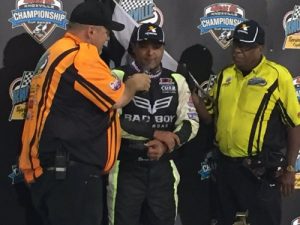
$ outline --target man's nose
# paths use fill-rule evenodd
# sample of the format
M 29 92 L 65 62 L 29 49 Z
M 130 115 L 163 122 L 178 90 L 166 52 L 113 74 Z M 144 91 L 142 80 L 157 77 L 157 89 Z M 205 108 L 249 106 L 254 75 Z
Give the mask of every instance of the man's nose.
M 243 52 L 242 48 L 238 47 L 234 47 L 232 50 L 233 53 L 242 53 Z
M 147 49 L 147 53 L 150 55 L 152 55 L 154 53 L 155 49 L 153 47 L 149 46 Z

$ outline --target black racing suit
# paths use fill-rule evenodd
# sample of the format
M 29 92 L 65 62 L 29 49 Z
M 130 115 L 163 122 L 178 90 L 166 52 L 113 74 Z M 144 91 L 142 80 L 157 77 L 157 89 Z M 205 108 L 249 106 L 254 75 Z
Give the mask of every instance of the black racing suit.
M 164 68 L 155 74 L 150 74 L 151 78 L 151 86 L 148 92 L 138 92 L 134 98 L 127 106 L 122 109 L 121 117 L 122 135 L 122 139 L 121 148 L 118 161 L 110 173 L 108 192 L 109 223 L 115 225 L 138 225 L 142 215 L 143 222 L 147 224 L 158 225 L 174 225 L 177 209 L 177 187 L 179 180 L 179 176 L 175 165 L 171 159 L 173 153 L 166 153 L 157 161 L 150 161 L 147 155 L 147 149 L 144 144 L 149 140 L 153 139 L 154 130 L 174 131 L 180 139 L 180 143 L 184 143 L 194 137 L 198 129 L 198 117 L 191 99 L 187 83 L 182 75 Z M 115 73 L 124 80 L 129 79 L 130 75 L 141 71 L 134 63 L 113 71 Z

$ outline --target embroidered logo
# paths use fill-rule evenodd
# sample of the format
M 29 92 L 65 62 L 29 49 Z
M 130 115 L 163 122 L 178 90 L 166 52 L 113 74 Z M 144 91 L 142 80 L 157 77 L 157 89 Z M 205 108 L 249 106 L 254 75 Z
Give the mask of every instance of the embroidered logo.
M 265 86 L 267 83 L 267 81 L 263 78 L 258 77 L 254 77 L 254 78 L 248 80 L 247 85 L 252 85 L 261 86 Z
M 121 80 L 119 79 L 115 79 L 114 81 L 110 83 L 110 86 L 112 90 L 117 91 L 119 88 L 120 90 L 121 84 Z
M 134 104 L 138 107 L 140 108 L 147 109 L 150 114 L 152 115 L 156 113 L 158 109 L 168 108 L 169 107 L 172 100 L 173 96 L 171 96 L 159 99 L 155 101 L 153 105 L 151 105 L 150 101 L 147 99 L 137 96 L 135 96 L 133 100 Z
M 176 93 L 176 86 L 172 78 L 160 78 L 159 82 L 160 88 L 161 86 L 162 93 Z

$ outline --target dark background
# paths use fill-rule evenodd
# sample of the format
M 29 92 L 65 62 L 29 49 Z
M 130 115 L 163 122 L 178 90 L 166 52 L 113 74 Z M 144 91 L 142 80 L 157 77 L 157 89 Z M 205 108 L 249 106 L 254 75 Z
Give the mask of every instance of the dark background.
M 200 18 L 204 16 L 204 8 L 211 4 L 226 2 L 235 4 L 241 6 L 245 11 L 245 17 L 249 19 L 254 19 L 259 22 L 266 32 L 265 54 L 268 58 L 286 66 L 294 76 L 300 76 L 300 70 L 299 61 L 300 55 L 300 51 L 295 49 L 282 49 L 285 37 L 282 24 L 284 15 L 293 9 L 296 4 L 300 4 L 299 1 L 293 0 L 286 1 L 278 0 L 255 0 L 247 1 L 243 0 L 227 1 L 221 1 L 203 0 L 199 1 L 191 0 L 153 0 L 157 7 L 162 11 L 164 19 L 163 25 L 166 35 L 166 49 L 171 56 L 177 61 L 181 53 L 185 48 L 197 43 L 207 46 L 212 53 L 214 58 L 213 69 L 216 72 L 231 62 L 230 47 L 226 49 L 221 48 L 209 33 L 200 36 L 200 30 L 197 28 L 200 23 Z M 0 225 L 22 225 L 22 223 L 16 223 L 15 218 L 19 217 L 19 221 L 25 221 L 25 213 L 24 206 L 18 204 L 19 198 L 16 192 L 16 185 L 12 185 L 10 179 L 7 175 L 12 171 L 10 165 L 14 164 L 16 160 L 16 155 L 19 150 L 16 143 L 20 142 L 20 130 L 22 126 L 22 121 L 16 121 L 8 122 L 7 114 L 1 113 L 2 116 L 1 121 L 7 125 L 0 127 L 1 143 L 0 149 L 1 153 L 0 170 L 1 170 L 0 185 Z M 8 20 L 12 16 L 11 12 L 16 6 L 16 0 L 3 1 L 0 10 L 0 68 L 4 68 L 3 59 L 3 51 L 8 41 L 12 38 L 22 33 L 26 32 L 22 26 L 12 29 L 11 24 Z M 284 198 L 283 205 L 283 225 L 291 224 L 292 220 L 300 216 L 300 190 L 297 190 L 295 194 L 288 198 Z M 0 111 L 5 111 L 5 107 L 11 107 L 11 105 L 3 106 L 4 99 L 8 94 L 8 85 L 7 80 L 11 80 L 15 77 L 21 77 L 22 73 L 16 70 L 13 74 L 6 72 L 1 73 L 0 82 L 7 85 L 1 91 L 0 101 L 1 105 Z M 64 33 L 64 29 L 56 28 L 50 36 L 41 44 L 47 48 Z M 71 11 L 81 0 L 65 0 L 63 3 L 63 10 L 70 14 Z M 32 57 L 32 52 L 28 50 L 28 60 Z M 5 127 L 10 125 L 13 127 L 9 132 Z M 9 141 L 3 134 L 10 135 Z M 11 140 L 16 140 L 13 145 Z M 14 54 L 18 55 L 18 49 Z

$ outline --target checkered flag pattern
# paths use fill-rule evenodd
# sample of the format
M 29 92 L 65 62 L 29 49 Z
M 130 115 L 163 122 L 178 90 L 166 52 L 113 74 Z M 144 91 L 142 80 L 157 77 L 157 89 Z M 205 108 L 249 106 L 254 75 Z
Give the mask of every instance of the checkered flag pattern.
M 217 75 L 211 74 L 207 83 L 207 86 L 205 88 L 206 91 L 208 91 L 213 87 L 215 82 L 216 82 L 217 78 Z
M 22 80 L 20 85 L 21 89 L 23 87 L 29 86 L 31 82 L 31 80 L 34 74 L 34 71 L 24 71 L 23 73 Z
M 217 79 L 217 76 L 213 74 L 210 75 L 208 80 L 203 82 L 201 85 L 201 86 L 205 91 L 209 91 L 214 85 Z
M 119 3 L 123 9 L 127 12 L 134 9 L 142 7 L 146 5 L 148 5 L 153 4 L 153 0 L 121 0 Z
M 205 93 L 205 94 L 209 93 L 209 92 L 212 88 L 217 79 L 217 76 L 213 74 L 211 74 L 209 78 L 209 80 L 207 80 L 201 83 L 200 87 L 202 88 Z M 201 92 L 201 90 L 199 94 L 198 92 L 198 94 L 200 97 L 204 95 Z
M 300 17 L 300 5 L 295 5 L 293 10 L 292 19 L 293 20 L 299 19 Z

